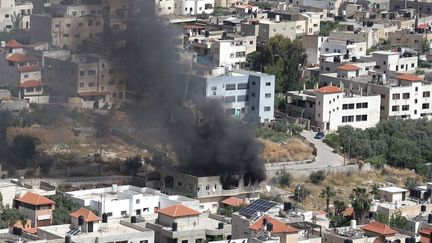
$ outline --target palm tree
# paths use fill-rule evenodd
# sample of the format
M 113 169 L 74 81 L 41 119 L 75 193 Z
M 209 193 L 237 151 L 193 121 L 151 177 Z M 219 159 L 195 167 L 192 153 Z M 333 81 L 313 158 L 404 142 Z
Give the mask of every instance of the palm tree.
M 379 185 L 375 183 L 375 185 L 374 183 L 371 187 L 370 195 L 371 194 L 375 200 L 376 197 L 379 193 Z
M 360 221 L 360 223 L 362 223 L 365 215 L 369 210 L 371 205 L 371 199 L 369 198 L 369 194 L 365 188 L 357 187 L 355 188 L 354 188 L 350 196 L 351 203 L 354 210 L 355 216 L 356 219 Z
M 335 215 L 339 215 L 343 213 L 341 212 L 344 212 L 347 207 L 347 205 L 345 201 L 341 200 L 334 200 L 333 204 L 334 204 Z
M 21 13 L 17 13 L 14 11 L 11 17 L 12 25 L 12 29 L 17 30 L 18 28 L 19 30 L 23 19 L 23 15 L 22 17 Z
M 328 186 L 321 191 L 320 198 L 322 198 L 326 200 L 326 209 L 327 213 L 329 213 L 329 209 L 330 199 L 336 196 L 336 193 L 332 187 Z

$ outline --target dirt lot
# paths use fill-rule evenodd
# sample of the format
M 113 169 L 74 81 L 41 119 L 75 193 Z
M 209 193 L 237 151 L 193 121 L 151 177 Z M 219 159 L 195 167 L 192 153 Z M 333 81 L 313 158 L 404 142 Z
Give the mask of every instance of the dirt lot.
M 360 187 L 364 187 L 370 190 L 372 185 L 375 183 L 382 186 L 393 185 L 404 187 L 404 180 L 408 177 L 417 177 L 420 182 L 425 180 L 411 171 L 406 169 L 402 170 L 393 168 L 388 168 L 381 171 L 373 171 L 357 173 L 335 173 L 327 174 L 326 179 L 319 185 L 312 184 L 307 177 L 297 177 L 294 175 L 291 187 L 285 190 L 292 193 L 294 191 L 294 187 L 299 184 L 305 185 L 306 188 L 311 192 L 309 197 L 302 203 L 305 209 L 313 210 L 324 209 L 325 207 L 325 200 L 319 197 L 320 192 L 328 185 L 333 187 L 337 193 L 337 197 L 332 200 L 337 199 L 344 200 L 349 204 L 349 196 L 354 188 L 358 186 Z
M 263 145 L 262 157 L 265 161 L 269 163 L 276 162 L 282 162 L 291 161 L 306 160 L 312 156 L 313 149 L 309 146 L 301 141 L 300 139 L 296 138 L 292 138 L 283 144 L 279 143 L 275 143 L 268 140 L 260 139 L 259 140 Z

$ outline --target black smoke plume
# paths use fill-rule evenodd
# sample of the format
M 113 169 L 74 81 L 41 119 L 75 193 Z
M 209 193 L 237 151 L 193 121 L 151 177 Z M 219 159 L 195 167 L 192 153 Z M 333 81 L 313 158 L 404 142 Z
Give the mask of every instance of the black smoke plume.
M 189 71 L 179 63 L 179 53 L 174 43 L 176 38 L 181 35 L 180 31 L 171 25 L 165 23 L 159 19 L 142 11 L 140 16 L 136 16 L 129 21 L 127 38 L 125 50 L 120 51 L 116 56 L 120 59 L 128 74 L 127 89 L 133 91 L 132 99 L 136 105 L 129 109 L 129 114 L 144 128 L 148 126 L 156 126 L 160 128 L 157 135 L 159 140 L 170 145 L 177 157 L 177 167 L 184 172 L 199 175 L 220 175 L 226 178 L 236 175 L 246 175 L 253 182 L 265 180 L 263 163 L 260 157 L 261 145 L 255 140 L 254 131 L 241 122 L 227 117 L 220 102 L 203 98 L 205 94 L 197 95 L 193 93 L 197 90 L 184 73 Z M 144 4 L 144 9 L 153 8 L 154 6 Z M 190 98 L 196 102 L 191 103 Z

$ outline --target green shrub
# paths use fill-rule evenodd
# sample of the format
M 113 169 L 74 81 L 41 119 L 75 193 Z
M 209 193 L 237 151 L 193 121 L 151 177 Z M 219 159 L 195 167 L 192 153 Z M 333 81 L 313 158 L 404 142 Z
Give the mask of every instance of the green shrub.
M 319 184 L 326 178 L 325 171 L 321 170 L 319 171 L 317 171 L 310 174 L 309 177 L 310 182 L 314 183 L 315 184 Z

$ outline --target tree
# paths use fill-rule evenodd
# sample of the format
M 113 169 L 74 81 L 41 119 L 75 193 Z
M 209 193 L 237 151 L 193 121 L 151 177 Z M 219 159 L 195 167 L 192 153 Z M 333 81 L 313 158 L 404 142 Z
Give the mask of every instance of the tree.
M 339 26 L 339 22 L 335 21 L 329 21 L 325 22 L 321 22 L 320 27 L 320 31 L 319 35 L 322 36 L 329 36 L 330 32 L 334 30 Z
M 36 145 L 39 141 L 37 139 L 31 136 L 21 134 L 14 137 L 12 144 L 12 148 L 11 149 L 15 158 L 16 158 L 18 166 L 22 167 L 26 167 L 27 166 L 29 161 L 36 153 Z
M 425 40 L 424 38 L 420 44 L 419 50 L 417 51 L 419 51 L 419 55 L 422 54 L 424 54 L 430 51 L 431 47 L 431 42 L 432 44 L 431 40 L 429 40 L 425 38 Z
M 359 222 L 363 223 L 365 215 L 365 213 L 369 211 L 371 204 L 371 200 L 367 191 L 365 188 L 357 187 L 355 188 L 354 188 L 350 196 L 351 203 L 353 208 L 354 208 L 355 217 Z
M 375 156 L 368 159 L 366 159 L 366 163 L 369 163 L 373 168 L 378 169 L 383 169 L 387 161 L 383 155 L 377 155 L 379 156 Z
M 276 76 L 276 93 L 284 92 L 291 90 L 297 90 L 302 87 L 301 76 L 302 76 L 301 71 L 307 62 L 307 56 L 305 50 L 302 46 L 302 43 L 298 40 L 291 41 L 291 40 L 281 35 L 277 35 L 269 39 L 269 40 L 262 49 L 248 56 L 248 61 L 250 68 L 254 70 L 272 74 Z
M 53 224 L 57 225 L 60 224 L 65 224 L 70 222 L 70 218 L 69 214 L 79 209 L 80 205 L 78 204 L 66 197 L 61 195 L 53 195 L 55 196 L 51 196 L 47 197 L 56 202 L 56 206 L 53 212 Z
M 290 173 L 284 170 L 280 172 L 277 178 L 277 182 L 279 186 L 283 188 L 288 187 L 289 187 L 292 181 L 292 177 Z
M 133 157 L 131 157 L 127 158 L 124 162 L 127 169 L 127 170 L 131 172 L 135 175 L 137 174 L 139 170 L 142 166 L 142 161 L 141 157 L 137 156 Z
M 298 202 L 302 202 L 305 199 L 310 195 L 310 191 L 303 185 L 297 185 L 294 192 L 296 198 Z
M 312 183 L 316 184 L 320 184 L 324 179 L 325 181 L 326 174 L 325 176 L 325 171 L 321 170 L 318 170 L 320 171 L 313 172 L 309 175 L 309 179 Z
M 418 185 L 419 187 L 419 180 L 418 182 L 417 178 L 413 177 L 407 177 L 404 182 L 405 187 L 410 190 L 415 189 Z
M 408 221 L 406 217 L 402 216 L 402 214 L 400 210 L 399 210 L 392 214 L 389 221 L 390 226 L 401 229 L 405 229 L 408 223 Z
M 320 198 L 322 198 L 326 200 L 326 210 L 328 214 L 329 212 L 330 200 L 337 195 L 336 194 L 336 193 L 332 187 L 328 186 L 327 186 L 321 191 L 320 196 Z
M 20 29 L 23 18 L 23 16 L 19 13 L 17 13 L 14 11 L 11 17 L 12 25 L 12 29 L 16 30 L 19 29 Z
M 16 223 L 16 221 L 20 220 L 24 220 L 27 218 L 19 212 L 18 209 L 8 207 L 2 209 L 2 211 L 0 215 L 0 227 L 3 228 L 7 228 Z
M 374 197 L 372 198 L 377 198 L 375 197 L 379 195 L 379 185 L 375 183 L 375 184 L 372 185 L 371 188 L 370 194 Z
M 385 224 L 389 224 L 389 220 L 388 216 L 381 212 L 378 212 L 373 215 L 373 219 L 381 223 Z
M 339 215 L 338 216 L 342 215 L 342 213 L 346 210 L 347 206 L 346 202 L 342 200 L 334 200 L 333 205 L 334 203 L 334 207 L 335 215 Z

